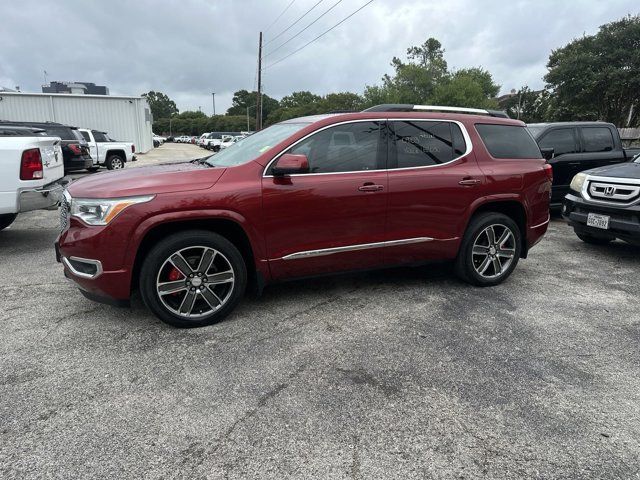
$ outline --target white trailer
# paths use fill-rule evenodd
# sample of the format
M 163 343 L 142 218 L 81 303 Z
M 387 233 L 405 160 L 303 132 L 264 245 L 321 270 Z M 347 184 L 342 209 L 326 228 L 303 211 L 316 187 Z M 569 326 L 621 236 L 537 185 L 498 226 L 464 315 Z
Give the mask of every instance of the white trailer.
M 41 93 L 0 92 L 0 120 L 42 122 L 48 121 L 57 122 L 77 127 L 109 132 L 110 136 L 116 140 L 134 143 L 137 152 L 145 153 L 153 148 L 152 123 L 153 119 L 145 97 L 133 97 L 102 95 L 59 94 Z

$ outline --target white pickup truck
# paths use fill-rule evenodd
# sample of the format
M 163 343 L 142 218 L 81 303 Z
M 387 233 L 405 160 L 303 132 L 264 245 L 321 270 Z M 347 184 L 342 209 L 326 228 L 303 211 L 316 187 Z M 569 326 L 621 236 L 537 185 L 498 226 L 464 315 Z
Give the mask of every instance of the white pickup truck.
M 6 127 L 0 126 L 0 230 L 9 226 L 19 213 L 40 209 L 55 209 L 67 183 L 64 177 L 63 155 L 59 137 L 48 136 L 42 129 L 18 126 Z
M 112 140 L 106 133 L 96 130 L 84 129 L 80 128 L 78 129 L 89 145 L 90 153 L 94 161 L 93 167 L 90 170 L 94 171 L 105 165 L 109 170 L 120 169 L 124 168 L 126 162 L 135 161 L 135 146 L 129 142 L 120 142 Z

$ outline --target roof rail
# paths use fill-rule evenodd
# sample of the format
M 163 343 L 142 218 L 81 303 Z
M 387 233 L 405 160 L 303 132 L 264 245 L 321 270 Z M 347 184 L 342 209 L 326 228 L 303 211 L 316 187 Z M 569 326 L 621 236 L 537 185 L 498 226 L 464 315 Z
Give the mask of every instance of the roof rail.
M 364 112 L 399 112 L 422 111 L 445 112 L 449 112 L 473 114 L 505 118 L 510 118 L 505 111 L 479 109 L 462 107 L 440 106 L 425 105 L 403 104 L 380 104 L 364 110 Z

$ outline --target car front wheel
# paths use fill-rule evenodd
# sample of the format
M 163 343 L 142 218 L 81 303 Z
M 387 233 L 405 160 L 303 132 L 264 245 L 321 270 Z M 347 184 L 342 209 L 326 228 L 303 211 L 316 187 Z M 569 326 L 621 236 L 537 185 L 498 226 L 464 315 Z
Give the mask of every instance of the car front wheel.
M 219 322 L 234 309 L 242 297 L 246 288 L 247 278 L 246 266 L 242 256 L 236 247 L 222 236 L 206 231 L 188 231 L 175 234 L 158 243 L 149 253 L 143 263 L 140 275 L 140 289 L 143 300 L 153 313 L 164 322 L 179 328 L 201 327 Z
M 499 284 L 508 278 L 515 268 L 521 255 L 522 242 L 520 228 L 510 217 L 499 213 L 484 213 L 473 218 L 465 233 L 456 262 L 455 269 L 458 276 L 466 282 L 479 286 L 491 286 Z

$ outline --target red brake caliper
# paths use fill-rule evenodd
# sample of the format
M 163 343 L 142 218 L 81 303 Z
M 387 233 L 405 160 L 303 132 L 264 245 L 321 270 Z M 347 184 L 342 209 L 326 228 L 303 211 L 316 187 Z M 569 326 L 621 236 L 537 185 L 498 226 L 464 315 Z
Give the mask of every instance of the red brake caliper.
M 177 268 L 173 267 L 170 271 L 168 276 L 168 280 L 171 281 L 176 281 L 181 279 L 185 277 L 182 274 Z M 181 292 L 177 292 L 172 294 L 174 296 L 178 295 Z

